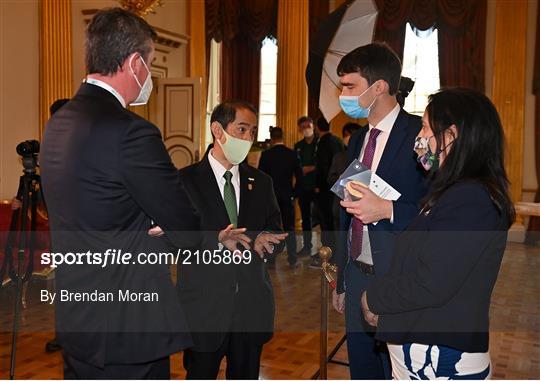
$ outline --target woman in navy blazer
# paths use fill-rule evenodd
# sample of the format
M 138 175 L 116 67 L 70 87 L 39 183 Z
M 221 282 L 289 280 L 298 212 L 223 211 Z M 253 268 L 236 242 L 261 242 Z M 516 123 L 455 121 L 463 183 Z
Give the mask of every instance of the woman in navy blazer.
M 508 181 L 504 166 L 504 134 L 496 109 L 485 95 L 469 89 L 447 89 L 431 95 L 422 121 L 423 127 L 416 140 L 414 149 L 418 155 L 419 162 L 431 173 L 433 180 L 431 191 L 423 202 L 423 209 L 398 239 L 397 250 L 387 274 L 374 280 L 362 296 L 362 310 L 368 323 L 378 326 L 377 338 L 388 343 L 394 377 L 400 379 L 458 378 L 477 379 L 488 378 L 491 372 L 488 348 L 489 332 L 489 310 L 491 294 L 497 278 L 506 244 L 508 229 L 515 219 L 515 212 L 508 191 Z

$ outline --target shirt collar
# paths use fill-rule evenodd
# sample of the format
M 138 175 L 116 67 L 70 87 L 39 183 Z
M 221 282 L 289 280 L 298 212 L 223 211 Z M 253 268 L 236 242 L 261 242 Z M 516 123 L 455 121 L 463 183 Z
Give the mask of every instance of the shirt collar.
M 119 101 L 124 108 L 126 108 L 126 103 L 124 99 L 118 92 L 118 91 L 108 84 L 100 80 L 93 78 L 86 77 L 83 81 L 83 82 L 100 87 L 109 92 Z
M 223 176 L 227 170 L 213 155 L 213 149 L 208 153 L 208 157 L 210 165 L 217 179 L 221 181 L 221 180 L 225 181 L 224 177 Z M 233 167 L 229 170 L 232 174 L 232 179 L 238 179 L 239 173 L 239 166 L 237 165 L 233 165 Z
M 376 128 L 382 131 L 383 132 L 387 133 L 391 132 L 393 126 L 398 116 L 400 111 L 400 107 L 397 103 L 394 108 L 379 122 L 377 126 L 372 126 L 374 125 L 369 124 L 369 129 L 371 132 L 371 129 Z

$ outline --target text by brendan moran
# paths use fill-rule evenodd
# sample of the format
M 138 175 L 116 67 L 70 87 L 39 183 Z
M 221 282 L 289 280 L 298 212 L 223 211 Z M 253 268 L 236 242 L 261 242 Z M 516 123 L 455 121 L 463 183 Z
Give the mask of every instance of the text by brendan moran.
M 41 302 L 45 302 L 51 304 L 61 302 L 130 302 L 134 303 L 141 302 L 159 302 L 159 294 L 156 292 L 133 292 L 129 290 L 119 290 L 116 292 L 103 292 L 96 290 L 88 292 L 73 292 L 63 289 L 56 292 L 51 292 L 42 289 L 40 295 Z

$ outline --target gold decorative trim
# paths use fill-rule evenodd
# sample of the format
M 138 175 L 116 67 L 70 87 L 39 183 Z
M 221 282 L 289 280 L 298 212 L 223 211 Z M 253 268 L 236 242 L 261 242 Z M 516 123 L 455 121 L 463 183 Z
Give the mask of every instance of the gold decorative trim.
M 158 6 L 163 6 L 162 0 L 118 0 L 122 7 L 122 8 L 134 13 L 141 17 L 144 17 L 150 13 L 156 13 L 155 8 Z
M 161 47 L 160 51 L 164 53 L 169 53 L 172 49 L 176 49 L 183 45 L 187 45 L 189 41 L 190 37 L 186 35 L 173 32 L 169 31 L 165 29 L 154 26 L 151 27 L 157 32 L 156 44 Z M 92 18 L 99 10 L 97 9 L 87 9 L 80 11 L 83 15 L 84 20 L 87 25 Z
M 514 202 L 521 201 L 523 184 L 523 138 L 525 122 L 524 108 L 526 88 L 526 48 L 527 26 L 527 2 L 520 0 L 496 1 L 496 11 L 494 56 L 492 100 L 500 116 L 508 146 L 513 148 L 506 151 L 506 167 L 511 186 L 512 198 Z M 511 55 L 507 54 L 510 46 L 512 51 Z M 518 216 L 518 223 L 522 222 Z
M 284 130 L 284 143 L 291 148 L 299 138 L 296 122 L 298 117 L 307 114 L 307 105 L 308 101 L 307 86 L 305 80 L 305 70 L 308 60 L 308 39 L 309 19 L 308 15 L 309 7 L 308 0 L 280 0 L 278 4 L 277 38 L 279 43 L 277 69 L 276 110 L 276 123 Z
M 199 151 L 204 152 L 206 148 L 205 146 L 206 134 L 206 124 L 207 92 L 208 80 L 206 62 L 206 32 L 205 9 L 205 2 L 201 1 L 188 1 L 189 15 L 188 20 L 190 37 L 189 42 L 189 65 L 187 70 L 189 77 L 201 77 L 200 115 L 198 117 L 200 121 L 199 138 Z
M 49 107 L 56 100 L 62 98 L 69 98 L 73 96 L 72 61 L 72 31 L 71 0 L 57 0 L 53 1 L 40 1 L 40 72 L 39 105 L 39 114 L 40 138 L 46 122 L 50 117 Z

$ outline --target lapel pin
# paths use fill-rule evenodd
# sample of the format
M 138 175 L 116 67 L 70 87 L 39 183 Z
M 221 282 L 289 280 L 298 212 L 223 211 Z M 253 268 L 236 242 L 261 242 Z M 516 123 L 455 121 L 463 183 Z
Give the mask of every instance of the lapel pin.
M 250 182 L 248 185 L 248 190 L 250 190 L 250 192 L 253 188 L 252 184 Z

